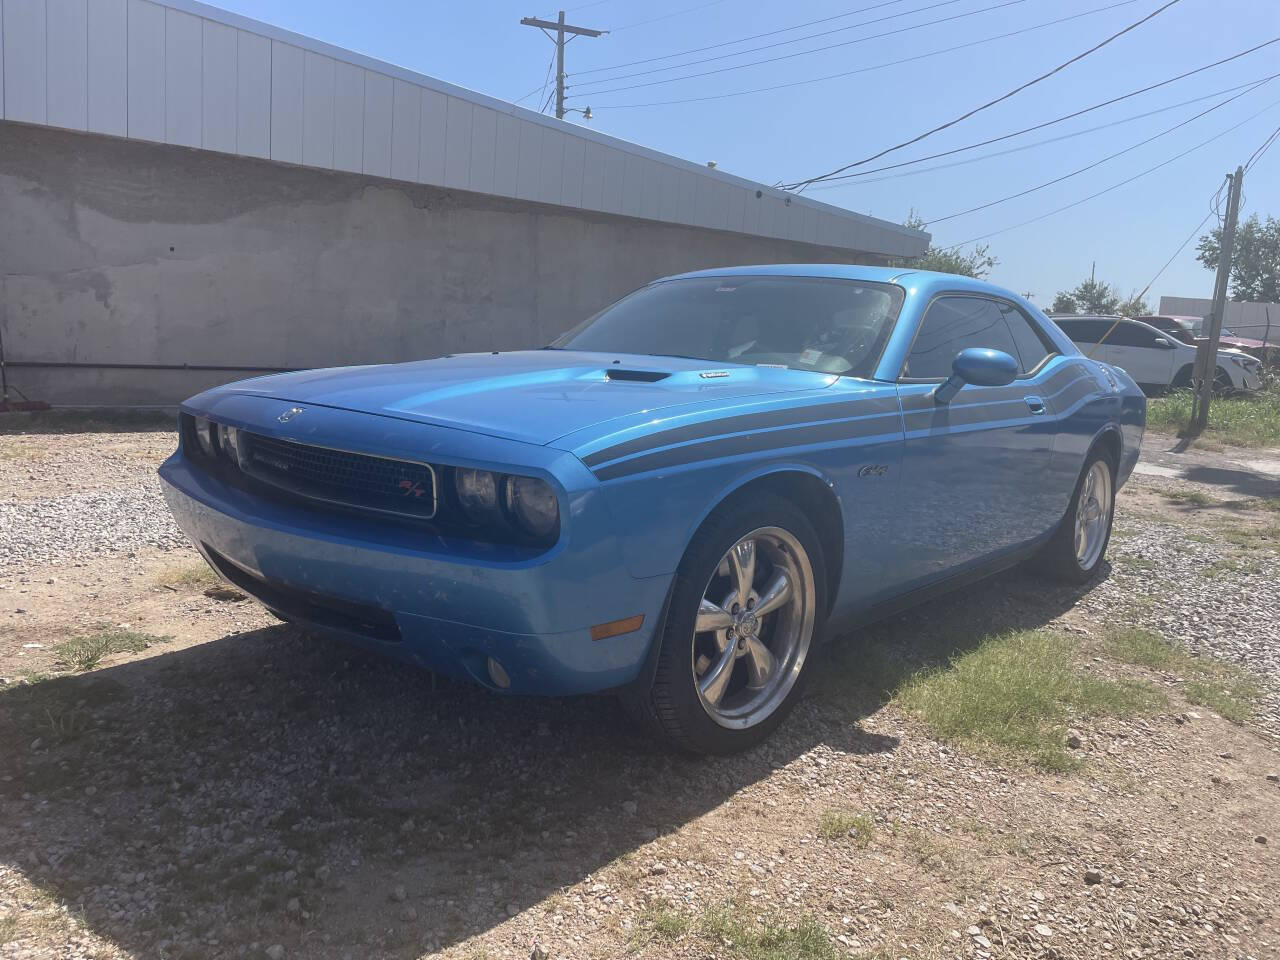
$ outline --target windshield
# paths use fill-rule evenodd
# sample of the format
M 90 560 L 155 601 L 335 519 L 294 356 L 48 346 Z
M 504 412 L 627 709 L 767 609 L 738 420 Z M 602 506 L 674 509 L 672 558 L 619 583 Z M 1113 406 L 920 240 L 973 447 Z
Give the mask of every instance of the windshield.
M 554 341 L 551 347 L 583 351 L 678 356 L 724 363 L 771 365 L 836 374 L 869 376 L 895 321 L 905 293 L 892 284 L 820 278 L 773 276 L 727 276 L 658 282 L 629 295 Z

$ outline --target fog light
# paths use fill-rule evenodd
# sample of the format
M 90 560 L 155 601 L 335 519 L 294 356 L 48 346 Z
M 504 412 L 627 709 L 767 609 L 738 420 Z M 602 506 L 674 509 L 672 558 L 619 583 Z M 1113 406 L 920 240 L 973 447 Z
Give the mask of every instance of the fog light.
M 502 689 L 508 689 L 510 686 L 510 679 L 504 668 L 493 657 L 487 657 L 487 667 L 490 678 L 495 685 Z

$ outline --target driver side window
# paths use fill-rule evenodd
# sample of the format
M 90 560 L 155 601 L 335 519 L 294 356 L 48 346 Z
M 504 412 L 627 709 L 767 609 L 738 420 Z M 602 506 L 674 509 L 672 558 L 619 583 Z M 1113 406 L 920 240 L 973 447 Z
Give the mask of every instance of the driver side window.
M 996 302 L 982 297 L 954 296 L 938 298 L 929 306 L 918 331 L 902 373 L 903 379 L 920 380 L 945 379 L 952 374 L 952 362 L 961 350 L 972 347 L 995 349 L 1005 352 L 1017 359 L 1019 355 L 1012 335 Z

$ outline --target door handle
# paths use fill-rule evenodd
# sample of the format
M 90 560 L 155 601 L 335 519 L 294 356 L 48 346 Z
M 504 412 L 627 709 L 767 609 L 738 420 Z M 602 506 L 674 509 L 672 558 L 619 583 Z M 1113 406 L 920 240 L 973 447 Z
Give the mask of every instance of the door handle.
M 1045 414 L 1046 410 L 1045 404 L 1041 398 L 1034 396 L 1028 396 L 1024 398 L 1026 404 L 1033 415 L 1041 415 Z

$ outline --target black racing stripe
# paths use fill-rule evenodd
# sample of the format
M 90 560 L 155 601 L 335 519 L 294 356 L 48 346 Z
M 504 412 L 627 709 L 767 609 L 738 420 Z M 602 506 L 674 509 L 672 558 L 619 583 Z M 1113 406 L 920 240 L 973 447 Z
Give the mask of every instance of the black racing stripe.
M 1016 400 L 980 407 L 975 405 L 963 406 L 939 405 L 930 410 L 913 411 L 906 415 L 905 427 L 908 432 L 934 428 L 939 429 L 1022 418 L 1031 416 L 1029 409 L 1024 401 Z
M 788 430 L 723 437 L 681 447 L 669 448 L 595 470 L 597 478 L 604 481 L 658 469 L 718 458 L 825 442 L 846 441 L 892 433 L 898 435 L 902 425 L 897 413 L 849 422 L 829 422 Z
M 950 406 L 957 407 L 1019 399 L 1028 394 L 1044 396 L 1049 396 L 1065 387 L 1081 373 L 1078 365 L 1073 364 L 1054 373 L 1048 380 L 1040 384 L 1024 381 L 1002 388 L 981 388 L 980 392 L 973 390 L 963 390 L 951 401 Z M 907 395 L 902 398 L 904 411 L 927 410 L 936 405 L 931 392 Z
M 767 411 L 692 424 L 647 435 L 609 447 L 588 455 L 583 461 L 589 467 L 630 455 L 673 444 L 736 433 L 787 426 L 793 424 L 886 413 L 896 413 L 898 409 L 897 398 L 890 396 L 863 398 L 846 401 Z

